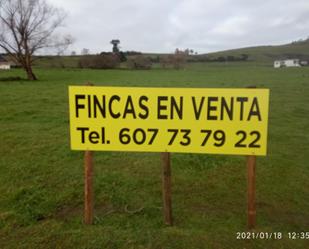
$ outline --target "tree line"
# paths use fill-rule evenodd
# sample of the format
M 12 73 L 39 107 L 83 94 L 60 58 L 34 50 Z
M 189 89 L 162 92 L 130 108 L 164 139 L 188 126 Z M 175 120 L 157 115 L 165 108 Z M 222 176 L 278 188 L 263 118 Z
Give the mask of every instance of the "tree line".
M 78 67 L 81 68 L 104 69 L 112 69 L 119 68 L 121 64 L 125 66 L 125 68 L 132 69 L 151 69 L 153 64 L 160 64 L 162 68 L 167 68 L 182 69 L 187 61 L 187 55 L 179 50 L 173 54 L 165 55 L 145 55 L 140 52 L 117 52 L 119 53 L 111 52 L 103 52 L 99 54 L 95 55 L 87 55 L 81 56 L 78 62 Z

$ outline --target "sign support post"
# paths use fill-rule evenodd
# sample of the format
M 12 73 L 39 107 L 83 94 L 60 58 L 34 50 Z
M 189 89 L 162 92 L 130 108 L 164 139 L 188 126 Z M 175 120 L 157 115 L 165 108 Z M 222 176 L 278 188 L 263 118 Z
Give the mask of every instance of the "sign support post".
M 92 180 L 93 176 L 93 161 L 92 152 L 88 150 L 86 150 L 84 156 L 84 166 L 85 164 L 84 173 L 84 178 L 85 176 L 84 183 L 84 196 L 85 200 L 84 213 L 84 223 L 88 225 L 93 224 L 93 184 Z
M 171 226 L 173 225 L 172 208 L 171 179 L 171 172 L 170 153 L 168 152 L 162 152 L 161 155 L 162 164 L 163 168 L 162 183 L 163 190 L 162 188 L 163 194 L 163 204 L 164 220 L 166 225 L 170 225 Z
M 84 156 L 84 223 L 88 225 L 94 224 L 93 223 L 93 183 L 92 178 L 93 180 L 93 152 L 88 150 L 86 150 Z M 85 84 L 87 85 L 85 86 L 93 86 L 93 84 L 89 82 Z
M 254 229 L 256 224 L 256 205 L 255 200 L 256 188 L 255 184 L 256 176 L 256 156 L 249 155 L 251 156 L 247 156 L 247 167 L 248 193 L 248 218 L 247 216 L 248 222 L 248 229 Z

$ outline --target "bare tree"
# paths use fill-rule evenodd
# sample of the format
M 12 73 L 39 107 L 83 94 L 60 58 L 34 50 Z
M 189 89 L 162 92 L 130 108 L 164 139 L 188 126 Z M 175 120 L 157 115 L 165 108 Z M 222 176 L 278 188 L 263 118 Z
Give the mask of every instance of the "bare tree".
M 81 55 L 88 55 L 90 52 L 90 50 L 86 48 L 83 48 L 81 51 Z
M 175 69 L 183 69 L 185 64 L 187 60 L 188 52 L 190 50 L 186 49 L 187 50 L 183 51 L 177 48 L 175 51 L 176 52 L 172 55 L 170 55 L 170 61 L 173 65 Z
M 54 45 L 55 49 L 56 47 L 56 51 L 58 56 L 65 55 L 66 52 L 68 48 L 73 42 L 74 40 L 72 36 L 70 35 L 66 35 L 61 38 L 58 38 L 58 42 L 55 42 Z
M 0 46 L 6 53 L 10 55 L 15 62 L 21 65 L 26 72 L 29 80 L 36 80 L 37 78 L 33 72 L 32 67 L 34 60 L 34 54 L 39 50 L 45 48 L 52 48 L 66 46 L 72 42 L 72 40 L 65 36 L 63 40 L 55 36 L 55 30 L 60 27 L 63 23 L 65 16 L 63 11 L 50 5 L 44 0 L 0 0 Z

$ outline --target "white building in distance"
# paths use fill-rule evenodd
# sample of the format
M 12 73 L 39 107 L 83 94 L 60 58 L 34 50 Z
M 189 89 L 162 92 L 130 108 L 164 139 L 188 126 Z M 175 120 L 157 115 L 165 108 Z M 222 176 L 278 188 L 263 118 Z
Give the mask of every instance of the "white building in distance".
M 288 59 L 284 60 L 278 60 L 274 61 L 274 68 L 289 67 L 298 67 L 302 66 L 300 64 L 300 60 L 298 59 Z
M 10 70 L 11 68 L 11 63 L 6 60 L 5 58 L 0 55 L 0 70 Z

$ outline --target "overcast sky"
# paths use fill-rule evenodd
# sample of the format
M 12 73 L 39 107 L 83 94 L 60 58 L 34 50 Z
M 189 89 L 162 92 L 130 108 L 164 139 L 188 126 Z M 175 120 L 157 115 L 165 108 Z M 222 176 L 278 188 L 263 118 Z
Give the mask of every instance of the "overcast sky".
M 309 0 L 120 0 L 116 1 L 104 0 L 48 0 L 52 5 L 63 8 L 67 12 L 66 27 L 63 31 L 70 34 L 75 38 L 75 42 L 69 51 L 75 50 L 79 54 L 82 48 L 88 48 L 92 54 L 103 51 L 111 51 L 112 46 L 109 42 L 113 39 L 119 39 L 121 42 L 120 46 L 123 51 L 132 50 L 146 52 L 172 52 L 177 48 L 189 48 L 200 53 L 204 53 L 234 48 L 261 45 L 272 45 L 288 43 L 309 36 Z

